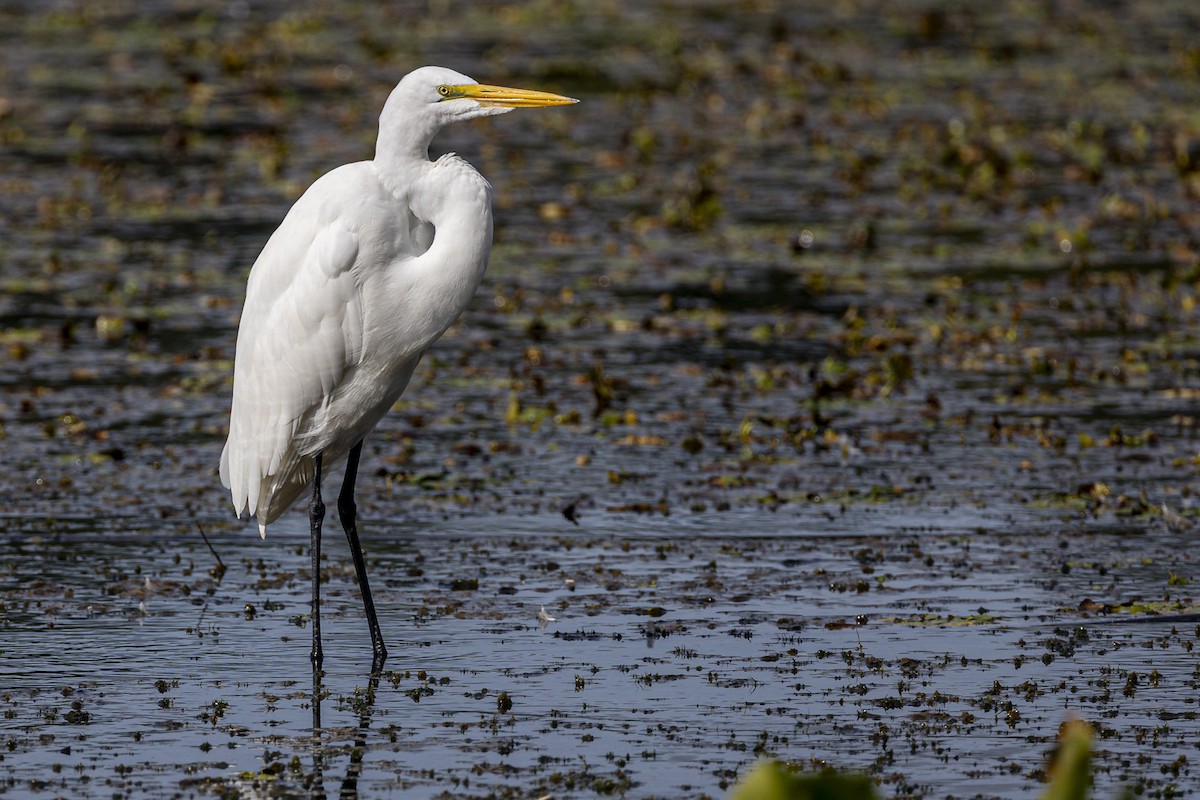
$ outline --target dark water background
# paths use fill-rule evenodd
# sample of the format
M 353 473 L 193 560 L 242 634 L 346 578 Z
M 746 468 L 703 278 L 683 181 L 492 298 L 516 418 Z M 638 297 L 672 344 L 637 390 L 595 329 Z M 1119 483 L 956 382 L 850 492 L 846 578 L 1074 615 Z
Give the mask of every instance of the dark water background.
M 1190 2 L 1065 3 L 464 3 L 431 4 L 124 2 L 0 3 L 0 610 L 0 796 L 171 796 L 718 797 L 760 754 L 868 771 L 886 796 L 1032 797 L 1061 721 L 1078 714 L 1098 726 L 1097 796 L 1128 784 L 1153 797 L 1195 793 L 1199 673 L 1195 550 L 1200 482 L 1200 8 Z M 234 339 L 247 268 L 296 195 L 326 169 L 371 155 L 379 107 L 401 74 L 430 62 L 491 82 L 561 91 L 583 103 L 450 128 L 435 145 L 468 157 L 497 187 L 496 244 L 488 277 L 470 310 L 425 359 L 406 396 L 367 443 L 358 499 L 390 660 L 378 687 L 368 687 L 369 645 L 344 545 L 329 536 L 323 728 L 314 737 L 308 660 L 306 522 L 298 511 L 280 520 L 265 543 L 233 518 L 215 474 L 228 408 Z M 220 581 L 198 526 L 230 569 Z

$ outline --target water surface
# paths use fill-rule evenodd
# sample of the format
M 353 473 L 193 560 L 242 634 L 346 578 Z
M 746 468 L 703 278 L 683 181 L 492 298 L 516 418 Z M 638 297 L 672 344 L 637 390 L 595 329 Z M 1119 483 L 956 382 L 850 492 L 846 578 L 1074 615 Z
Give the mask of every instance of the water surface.
M 1034 796 L 1060 724 L 1074 714 L 1096 725 L 1098 797 L 1126 784 L 1154 797 L 1195 791 L 1195 562 L 1200 324 L 1197 8 L 1185 1 L 1059 10 L 1016 4 L 843 3 L 798 10 L 789 4 L 441 3 L 429 8 L 176 2 L 6 5 L 0 11 L 0 282 L 0 708 L 0 793 L 14 797 L 396 794 L 419 797 L 719 797 L 758 756 L 863 770 L 887 796 Z M 327 667 L 317 730 L 308 661 L 306 521 L 289 513 L 263 543 L 232 516 L 215 474 L 227 416 L 236 326 L 249 265 L 296 195 L 331 166 L 371 156 L 377 111 L 397 78 L 421 63 L 442 63 L 488 81 L 564 92 L 582 104 L 451 128 L 435 145 L 467 156 L 496 185 L 496 243 L 487 280 L 465 316 L 424 360 L 406 395 L 365 446 L 358 503 L 390 658 L 377 686 L 368 684 L 369 642 L 334 515 L 325 552 Z M 219 581 L 201 527 L 229 569 Z

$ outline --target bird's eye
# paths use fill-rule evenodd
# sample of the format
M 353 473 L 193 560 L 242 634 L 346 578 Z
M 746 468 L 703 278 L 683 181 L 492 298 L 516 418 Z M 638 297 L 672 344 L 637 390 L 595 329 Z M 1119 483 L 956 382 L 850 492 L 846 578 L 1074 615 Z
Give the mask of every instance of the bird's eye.
M 446 85 L 441 85 L 437 87 L 438 94 L 444 97 L 449 97 L 451 93 L 451 88 Z

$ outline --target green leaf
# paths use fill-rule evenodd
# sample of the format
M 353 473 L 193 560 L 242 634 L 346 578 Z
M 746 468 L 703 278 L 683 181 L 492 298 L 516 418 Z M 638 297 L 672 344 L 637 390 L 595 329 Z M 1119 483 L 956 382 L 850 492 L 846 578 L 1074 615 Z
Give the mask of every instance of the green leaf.
M 1086 800 L 1091 785 L 1090 774 L 1091 739 L 1092 735 L 1090 725 L 1080 720 L 1071 720 L 1064 725 L 1059 741 L 1059 747 L 1050 770 L 1051 780 L 1042 796 L 1042 800 Z
M 734 789 L 728 800 L 874 800 L 876 796 L 873 782 L 867 777 L 841 773 L 831 770 L 815 774 L 798 774 L 777 761 L 765 761 L 758 764 Z

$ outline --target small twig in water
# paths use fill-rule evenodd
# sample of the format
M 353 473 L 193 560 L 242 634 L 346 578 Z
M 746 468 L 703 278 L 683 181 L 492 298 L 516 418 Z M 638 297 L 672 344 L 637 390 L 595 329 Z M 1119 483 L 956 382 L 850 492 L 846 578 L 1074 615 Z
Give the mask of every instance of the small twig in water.
M 223 576 L 226 571 L 226 567 L 219 555 L 211 543 L 202 527 L 198 521 L 194 519 L 194 523 L 207 546 L 217 562 L 217 566 L 210 573 L 219 580 Z

